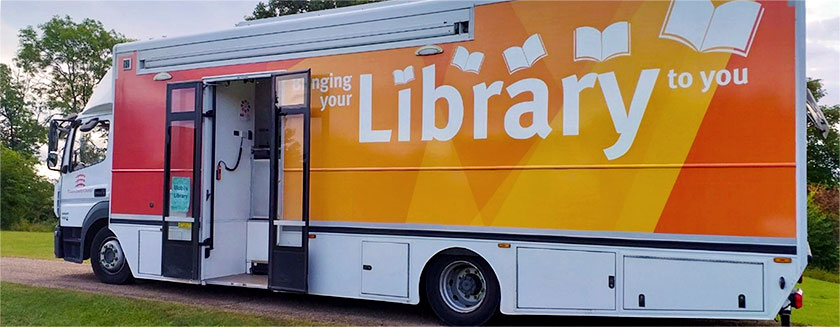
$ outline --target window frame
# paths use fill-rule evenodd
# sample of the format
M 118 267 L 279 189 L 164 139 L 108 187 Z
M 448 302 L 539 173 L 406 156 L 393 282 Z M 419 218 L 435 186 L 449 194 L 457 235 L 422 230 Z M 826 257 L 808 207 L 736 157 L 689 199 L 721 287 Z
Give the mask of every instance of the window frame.
M 108 122 L 108 142 L 105 147 L 105 154 L 102 159 L 94 164 L 75 169 L 77 159 L 75 158 L 75 154 L 77 137 L 79 134 L 79 128 L 83 123 L 74 124 L 75 126 L 71 129 L 72 134 L 67 138 L 70 143 L 69 150 L 67 154 L 67 161 L 65 166 L 64 160 L 62 160 L 62 165 L 67 167 L 67 173 L 83 170 L 87 168 L 96 166 L 104 162 L 108 159 L 108 148 L 110 147 L 111 139 L 111 120 L 106 117 L 99 116 L 97 117 L 92 117 L 85 119 L 88 121 L 92 119 L 98 119 L 97 125 L 94 129 L 104 122 Z

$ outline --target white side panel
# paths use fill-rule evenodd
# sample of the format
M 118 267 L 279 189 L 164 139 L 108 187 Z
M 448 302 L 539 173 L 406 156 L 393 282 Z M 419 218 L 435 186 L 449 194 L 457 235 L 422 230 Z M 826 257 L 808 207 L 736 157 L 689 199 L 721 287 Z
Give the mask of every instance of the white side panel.
M 247 222 L 247 262 L 255 261 L 268 262 L 268 220 L 252 220 Z
M 116 236 L 119 241 L 124 253 L 126 257 L 126 260 L 130 267 L 134 276 L 137 276 L 138 272 L 139 242 L 139 235 L 138 230 L 148 230 L 160 232 L 160 226 L 141 226 L 144 228 L 138 228 L 139 226 L 110 223 L 108 227 Z M 162 219 L 159 215 L 157 218 Z M 112 216 L 112 219 L 117 218 Z
M 517 308 L 550 309 L 590 309 L 611 310 L 615 309 L 615 254 L 606 252 L 571 251 L 547 249 L 525 248 L 519 247 L 517 251 Z
M 246 262 L 245 258 L 246 252 L 246 222 L 242 221 L 224 221 L 217 222 L 214 231 L 214 250 L 212 250 L 210 257 L 203 260 L 204 264 L 202 270 L 202 279 L 207 279 L 214 278 L 236 274 L 246 273 Z
M 712 261 L 643 257 L 624 257 L 624 308 L 644 310 L 676 310 L 731 311 L 762 311 L 764 306 L 763 285 L 764 267 L 763 263 Z M 745 308 L 739 308 L 739 298 L 742 294 L 745 299 Z M 644 307 L 640 306 L 639 296 L 644 295 Z
M 318 234 L 316 239 L 310 239 L 309 246 L 309 292 L 313 294 L 338 296 L 343 297 L 358 298 L 361 291 L 360 287 L 361 271 L 359 265 L 361 261 L 361 252 L 360 239 L 356 237 L 350 237 L 342 235 Z
M 362 286 L 361 293 L 366 294 L 399 297 L 408 297 L 408 273 L 409 247 L 408 243 L 371 242 L 366 241 L 362 243 L 362 258 L 360 266 L 362 270 Z
M 139 246 L 138 271 L 140 274 L 161 275 L 162 235 L 161 231 L 145 230 L 139 230 Z

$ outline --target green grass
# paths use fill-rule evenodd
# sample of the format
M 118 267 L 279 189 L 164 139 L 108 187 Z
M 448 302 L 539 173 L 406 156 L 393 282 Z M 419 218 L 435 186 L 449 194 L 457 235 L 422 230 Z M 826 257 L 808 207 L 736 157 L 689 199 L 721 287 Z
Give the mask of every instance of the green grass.
M 10 231 L 0 231 L 0 256 L 22 257 L 42 259 L 55 259 L 54 255 L 53 246 L 54 240 L 52 232 L 32 232 Z
M 794 309 L 792 315 L 792 321 L 798 324 L 802 324 L 822 326 L 840 326 L 840 284 L 805 277 L 802 284 L 797 286 L 803 290 L 804 300 L 802 309 Z
M 218 310 L 208 309 L 180 304 L 93 294 L 83 292 L 35 287 L 5 282 L 0 284 L 0 313 L 0 325 L 7 326 L 13 325 L 66 326 L 158 326 L 162 325 L 175 326 L 231 326 L 306 325 L 311 323 L 300 321 L 278 320 L 265 317 Z

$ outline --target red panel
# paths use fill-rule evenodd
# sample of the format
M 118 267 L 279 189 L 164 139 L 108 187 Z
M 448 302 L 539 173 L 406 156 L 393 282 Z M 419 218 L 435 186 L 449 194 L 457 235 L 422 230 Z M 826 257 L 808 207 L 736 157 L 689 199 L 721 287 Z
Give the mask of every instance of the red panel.
M 163 175 L 162 170 L 158 172 L 115 172 L 112 176 L 112 195 L 110 204 L 114 213 L 125 214 L 162 215 L 163 197 Z
M 165 144 L 166 98 L 166 84 L 199 80 L 207 76 L 281 70 L 292 66 L 301 60 L 290 60 L 281 62 L 270 62 L 170 72 L 173 78 L 167 81 L 153 81 L 154 74 L 137 75 L 135 69 L 126 71 L 118 70 L 115 84 L 113 150 L 112 194 L 111 201 L 112 212 L 123 214 L 149 214 L 160 215 L 163 196 L 163 171 Z M 118 62 L 130 57 L 136 63 L 136 54 L 118 57 Z M 154 203 L 154 207 L 149 206 L 150 201 Z

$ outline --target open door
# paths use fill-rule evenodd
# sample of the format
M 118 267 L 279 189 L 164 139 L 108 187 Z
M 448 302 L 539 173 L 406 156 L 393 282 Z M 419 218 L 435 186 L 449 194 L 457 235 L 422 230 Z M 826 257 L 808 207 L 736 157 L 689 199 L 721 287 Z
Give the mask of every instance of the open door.
M 274 108 L 271 128 L 270 155 L 270 171 L 269 218 L 269 288 L 274 290 L 306 293 L 308 286 L 309 168 L 310 116 L 310 70 L 304 71 L 280 73 L 272 75 L 273 104 Z
M 198 279 L 199 241 L 200 192 L 201 188 L 200 177 L 202 121 L 201 117 L 201 82 L 191 82 L 187 83 L 175 83 L 167 85 L 166 140 L 164 159 L 163 233 L 162 276 L 194 280 Z

